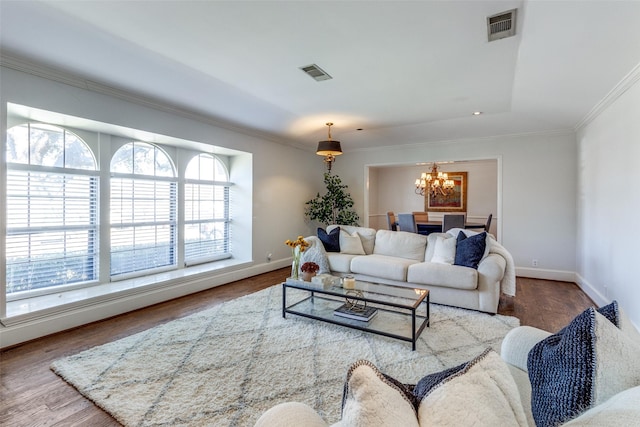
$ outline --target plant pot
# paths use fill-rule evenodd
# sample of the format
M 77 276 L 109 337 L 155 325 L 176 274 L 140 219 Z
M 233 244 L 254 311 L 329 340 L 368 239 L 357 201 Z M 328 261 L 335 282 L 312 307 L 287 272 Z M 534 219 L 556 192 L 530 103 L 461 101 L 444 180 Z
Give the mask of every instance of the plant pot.
M 313 277 L 317 275 L 316 274 L 315 272 L 302 272 L 302 279 L 305 281 L 310 282 Z

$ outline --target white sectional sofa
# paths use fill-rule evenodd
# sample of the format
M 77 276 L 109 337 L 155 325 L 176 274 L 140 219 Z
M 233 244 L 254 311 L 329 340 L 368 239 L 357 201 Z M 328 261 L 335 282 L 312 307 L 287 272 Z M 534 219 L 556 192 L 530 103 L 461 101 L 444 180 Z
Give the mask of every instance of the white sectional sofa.
M 636 356 L 640 350 L 640 334 L 615 303 L 599 309 L 590 308 L 577 317 L 566 327 L 554 335 L 534 327 L 520 326 L 510 331 L 502 342 L 500 358 L 495 352 L 489 352 L 469 362 L 463 369 L 433 374 L 437 380 L 426 394 L 417 393 L 423 380 L 418 380 L 424 373 L 417 372 L 413 391 L 421 400 L 408 405 L 402 398 L 402 388 L 383 375 L 347 376 L 342 406 L 342 419 L 332 427 L 384 425 L 423 426 L 515 426 L 612 427 L 640 425 L 640 362 Z M 257 422 L 254 427 L 329 427 L 322 417 L 306 403 L 286 401 L 266 411 Z M 369 367 L 359 361 L 366 374 Z
M 428 236 L 413 233 L 340 225 L 329 225 L 326 230 L 328 234 L 338 226 L 341 230 L 340 244 L 341 252 L 326 252 L 322 242 L 317 236 L 304 238 L 312 245 L 302 259 L 309 260 L 320 260 L 321 273 L 329 273 L 337 275 L 351 274 L 358 280 L 422 289 L 429 289 L 431 302 L 487 312 L 496 314 L 501 292 L 511 296 L 515 295 L 515 272 L 511 256 L 491 235 L 487 235 L 485 253 L 477 269 L 435 261 L 437 239 L 455 239 L 461 229 L 453 229 L 446 233 L 433 233 Z M 466 235 L 474 235 L 479 233 L 464 229 Z M 361 247 L 357 243 L 354 238 L 359 239 Z

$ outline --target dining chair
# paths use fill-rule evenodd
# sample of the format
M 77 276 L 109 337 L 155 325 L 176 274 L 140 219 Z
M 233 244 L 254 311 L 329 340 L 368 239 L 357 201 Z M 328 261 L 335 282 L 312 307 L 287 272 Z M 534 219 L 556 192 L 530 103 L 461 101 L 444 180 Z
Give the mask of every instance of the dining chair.
M 398 214 L 398 224 L 400 231 L 403 231 L 417 233 L 417 229 L 415 219 L 413 214 L 404 214 L 400 213 L 402 214 Z
M 442 232 L 445 232 L 453 228 L 465 228 L 465 215 L 459 214 L 443 214 L 443 221 Z
M 393 231 L 397 231 L 397 228 L 398 224 L 396 220 L 394 212 L 390 211 L 387 214 L 388 228 Z
M 485 231 L 488 233 L 490 232 L 490 228 L 492 220 L 492 214 L 489 214 L 485 227 Z
M 431 232 L 433 232 L 433 226 L 428 224 L 428 212 L 412 212 L 415 218 L 416 226 L 417 233 L 427 235 Z
M 412 213 L 414 216 L 416 223 L 426 223 L 429 221 L 428 218 L 428 212 L 412 212 Z

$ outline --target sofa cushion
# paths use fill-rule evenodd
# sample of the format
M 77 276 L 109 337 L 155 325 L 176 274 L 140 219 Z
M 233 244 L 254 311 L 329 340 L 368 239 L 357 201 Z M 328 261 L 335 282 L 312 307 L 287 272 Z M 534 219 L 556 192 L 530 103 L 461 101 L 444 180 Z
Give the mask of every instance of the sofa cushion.
M 410 265 L 407 272 L 407 282 L 419 284 L 430 285 L 469 290 L 477 288 L 478 276 L 477 270 L 459 266 L 429 262 L 423 262 Z
M 480 355 L 469 362 L 439 373 L 429 375 L 419 381 L 413 392 L 419 401 L 418 418 L 420 426 L 527 426 L 528 424 L 517 387 L 506 364 L 495 351 L 488 349 Z
M 417 261 L 423 261 L 427 242 L 426 236 L 408 232 L 385 230 L 378 230 L 375 239 L 374 254 L 405 258 Z
M 640 385 L 640 346 L 635 329 L 626 331 L 628 323 L 622 320 L 625 314 L 618 310 L 617 303 L 613 303 L 600 309 L 589 308 L 579 315 L 566 327 L 559 332 L 541 341 L 533 347 L 528 356 L 528 368 L 532 389 L 532 412 L 538 426 L 551 426 L 567 421 L 592 407 L 600 404 L 619 392 L 632 387 Z M 618 324 L 626 329 L 619 329 Z
M 336 227 L 330 232 L 325 231 L 321 228 L 317 228 L 317 236 L 321 241 L 324 247 L 326 252 L 340 252 L 340 248 L 339 239 L 340 228 Z
M 455 265 L 463 266 L 477 269 L 479 263 L 485 254 L 487 233 L 485 232 L 473 236 L 467 237 L 466 233 L 460 231 L 456 239 L 457 243 L 455 253 Z
M 413 260 L 383 255 L 374 254 L 366 256 L 356 256 L 351 261 L 351 272 L 355 273 L 364 274 L 384 279 L 400 281 L 407 281 L 407 271 L 410 266 L 419 262 Z
M 372 363 L 365 360 L 360 360 L 352 365 L 348 372 L 344 389 L 342 408 L 342 419 L 334 427 L 360 426 L 364 427 L 375 426 L 389 426 L 393 425 L 410 427 L 412 426 L 419 427 L 414 405 L 410 396 L 401 384 L 381 373 Z
M 456 258 L 456 239 L 449 237 L 438 236 L 435 242 L 435 246 L 431 262 L 435 263 L 446 264 L 452 265 Z
M 308 427 L 328 427 L 328 425 L 313 408 L 306 404 L 299 402 L 285 402 L 277 405 L 271 408 L 262 414 L 253 427 L 297 427 L 301 426 Z
M 563 427 L 607 427 L 636 426 L 640 425 L 640 386 L 638 386 L 621 392 L 599 405 L 590 409 L 576 418 L 564 424 Z
M 351 273 L 351 263 L 354 258 L 361 255 L 346 254 L 338 253 L 327 253 L 327 257 L 331 271 L 339 273 Z
M 337 227 L 338 227 L 342 230 L 346 231 L 349 235 L 353 235 L 354 232 L 357 232 L 361 239 L 362 244 L 366 254 L 371 254 L 373 253 L 376 236 L 376 230 L 371 228 L 343 225 L 328 225 L 327 228 L 327 232 L 330 232 Z
M 339 234 L 340 246 L 340 253 L 359 255 L 366 255 L 359 235 L 356 231 L 351 235 L 342 229 Z

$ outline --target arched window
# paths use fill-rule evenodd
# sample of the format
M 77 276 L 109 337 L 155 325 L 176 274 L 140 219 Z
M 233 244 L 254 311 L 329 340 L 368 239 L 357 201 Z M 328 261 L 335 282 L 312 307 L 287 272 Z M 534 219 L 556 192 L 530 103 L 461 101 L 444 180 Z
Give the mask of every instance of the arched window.
M 89 147 L 77 136 L 57 126 L 32 123 L 12 127 L 7 132 L 6 159 L 7 163 L 6 214 L 7 231 L 6 240 L 6 291 L 9 297 L 58 291 L 60 286 L 83 283 L 98 280 L 98 233 L 99 179 L 96 161 Z
M 227 171 L 223 163 L 217 158 L 209 154 L 200 154 L 192 159 L 188 164 L 185 173 L 185 264 L 192 264 L 230 256 L 229 243 L 229 180 Z
M 167 154 L 159 148 L 151 144 L 142 142 L 133 142 L 123 145 L 112 157 L 110 169 L 111 176 L 110 209 L 111 239 L 111 253 L 110 272 L 112 277 L 144 273 L 163 268 L 177 266 L 176 247 L 176 194 L 177 182 L 173 165 Z

